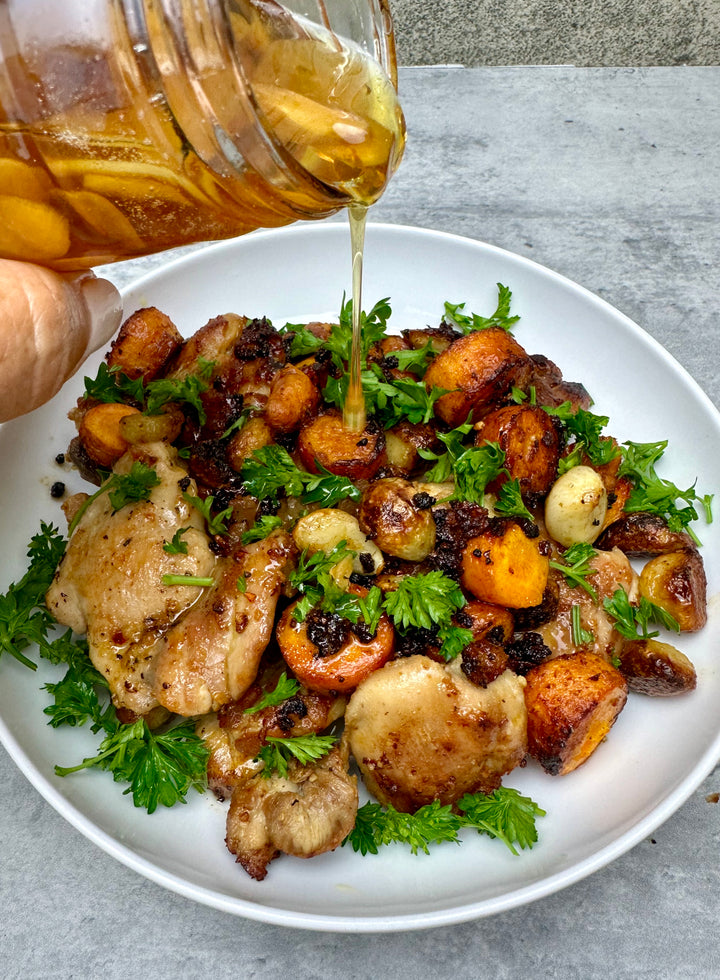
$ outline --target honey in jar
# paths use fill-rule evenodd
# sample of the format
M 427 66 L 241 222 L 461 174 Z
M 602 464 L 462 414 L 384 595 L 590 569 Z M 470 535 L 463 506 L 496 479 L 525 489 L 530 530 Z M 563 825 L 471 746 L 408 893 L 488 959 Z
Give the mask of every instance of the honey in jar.
M 312 20 L 312 3 L 280 4 L 270 0 L 70 0 L 49 6 L 40 0 L 7 0 L 0 7 L 0 257 L 36 262 L 63 271 L 77 270 L 195 242 L 223 239 L 301 219 L 322 218 L 347 205 L 366 207 L 378 199 L 399 163 L 404 143 L 404 122 L 397 98 L 393 39 L 385 0 L 319 0 Z

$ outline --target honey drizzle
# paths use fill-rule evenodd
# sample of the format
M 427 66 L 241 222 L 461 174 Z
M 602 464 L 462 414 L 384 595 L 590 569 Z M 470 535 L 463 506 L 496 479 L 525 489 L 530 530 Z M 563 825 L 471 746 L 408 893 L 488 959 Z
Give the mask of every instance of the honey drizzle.
M 363 255 L 367 210 L 367 206 L 352 204 L 348 209 L 351 238 L 352 268 L 352 344 L 349 368 L 349 384 L 343 408 L 343 425 L 351 432 L 363 432 L 366 422 L 366 409 L 361 380 L 361 364 L 362 332 L 361 327 Z

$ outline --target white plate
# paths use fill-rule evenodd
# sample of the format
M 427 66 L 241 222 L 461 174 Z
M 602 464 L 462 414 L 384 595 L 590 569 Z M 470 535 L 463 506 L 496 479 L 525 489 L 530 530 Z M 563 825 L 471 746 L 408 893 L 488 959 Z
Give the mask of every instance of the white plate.
M 264 921 L 312 929 L 363 932 L 421 928 L 473 919 L 526 903 L 553 892 L 597 870 L 644 838 L 686 800 L 720 757 L 720 680 L 711 641 L 717 630 L 717 602 L 711 601 L 711 620 L 703 633 L 680 642 L 698 669 L 698 691 L 677 699 L 655 700 L 632 696 L 606 742 L 583 768 L 565 778 L 549 778 L 532 765 L 511 774 L 505 782 L 532 796 L 549 814 L 538 822 L 540 843 L 515 858 L 499 842 L 471 835 L 460 845 L 437 846 L 430 856 L 413 856 L 396 846 L 364 859 L 346 848 L 310 861 L 282 857 L 272 864 L 265 882 L 250 881 L 224 847 L 224 806 L 194 793 L 187 804 L 149 816 L 137 810 L 106 773 L 86 772 L 62 779 L 53 776 L 54 763 L 70 764 L 94 753 L 99 739 L 84 730 L 53 731 L 44 724 L 42 684 L 58 676 L 47 664 L 34 674 L 5 655 L 0 666 L 0 734 L 12 757 L 42 795 L 75 827 L 120 861 L 172 890 L 218 909 Z M 514 335 L 532 353 L 544 353 L 557 362 L 568 380 L 582 380 L 596 399 L 595 411 L 611 416 L 610 431 L 621 439 L 652 441 L 667 438 L 670 444 L 661 472 L 685 487 L 699 477 L 698 492 L 711 492 L 720 485 L 720 419 L 707 397 L 671 357 L 632 322 L 586 290 L 527 260 L 481 243 L 433 232 L 393 226 L 369 226 L 363 307 L 390 295 L 395 329 L 439 323 L 445 300 L 467 302 L 467 309 L 486 314 L 494 308 L 497 281 L 512 287 L 514 311 L 522 316 Z M 125 292 L 126 312 L 153 303 L 168 313 L 184 333 L 190 333 L 212 316 L 229 311 L 270 318 L 278 324 L 337 313 L 344 289 L 349 292 L 349 234 L 343 223 L 259 233 L 191 254 L 144 278 Z M 81 488 L 78 476 L 59 469 L 53 458 L 66 447 L 73 430 L 65 415 L 83 386 L 73 380 L 49 406 L 0 429 L 0 456 L 3 462 L 0 521 L 3 545 L 2 590 L 23 573 L 25 548 L 41 518 L 65 525 L 48 489 L 53 480 L 66 479 L 71 490 Z M 711 597 L 717 592 L 720 575 L 720 526 L 700 524 Z

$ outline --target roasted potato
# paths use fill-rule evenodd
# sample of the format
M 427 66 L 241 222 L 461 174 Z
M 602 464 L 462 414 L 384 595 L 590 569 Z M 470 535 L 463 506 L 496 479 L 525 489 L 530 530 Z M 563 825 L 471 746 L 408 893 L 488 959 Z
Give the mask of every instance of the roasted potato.
M 302 427 L 298 439 L 298 449 L 303 465 L 311 472 L 319 472 L 318 465 L 334 474 L 352 479 L 370 479 L 377 473 L 384 459 L 385 435 L 380 427 L 370 422 L 361 433 L 352 432 L 344 428 L 341 412 L 332 410 L 317 417 Z
M 465 792 L 491 792 L 499 786 L 503 775 L 522 762 L 526 751 L 526 713 L 522 679 L 508 671 L 483 689 L 466 679 L 457 663 L 441 664 L 421 655 L 396 660 L 369 675 L 351 696 L 345 714 L 345 736 L 371 793 L 380 801 L 406 813 L 437 800 L 444 804 L 455 803 Z
M 697 631 L 703 627 L 707 620 L 707 584 L 703 559 L 695 547 L 690 547 L 656 556 L 646 563 L 640 574 L 640 594 L 672 614 L 683 632 Z
M 583 764 L 606 736 L 626 702 L 628 686 L 621 672 L 594 653 L 578 652 L 547 660 L 531 669 L 526 676 L 525 698 L 528 715 L 528 751 L 551 775 L 565 775 Z
M 457 615 L 457 624 L 472 631 L 474 640 L 488 639 L 494 642 L 502 644 L 507 642 L 511 639 L 515 626 L 515 616 L 509 609 L 480 600 L 474 599 L 469 601 Z
M 362 496 L 358 517 L 361 529 L 385 553 L 405 560 L 418 562 L 424 560 L 435 546 L 435 524 L 430 507 L 419 507 L 415 499 L 420 496 L 413 484 L 398 478 L 389 478 L 373 481 Z
M 486 531 L 470 539 L 462 554 L 462 585 L 475 597 L 489 603 L 512 608 L 522 608 L 536 606 L 542 601 L 548 578 L 549 560 L 539 549 L 538 540 L 527 536 L 520 526 L 512 521 L 495 519 Z
M 240 430 L 236 432 L 230 437 L 227 449 L 227 460 L 234 471 L 240 472 L 248 459 L 252 456 L 255 451 L 274 442 L 273 432 L 263 417 L 255 416 L 247 420 Z
M 662 516 L 643 512 L 631 512 L 622 514 L 609 525 L 605 529 L 595 542 L 595 548 L 607 550 L 617 547 L 630 557 L 644 557 L 650 555 L 658 555 L 694 546 L 688 533 L 672 531 Z
M 543 496 L 549 491 L 557 475 L 557 467 L 563 440 L 562 429 L 556 419 L 540 407 L 529 405 L 510 405 L 496 410 L 487 415 L 477 427 L 476 444 L 497 443 L 505 453 L 505 466 L 511 480 L 518 479 L 521 492 L 524 495 Z M 488 484 L 487 491 L 496 492 L 504 478 L 500 478 Z
M 529 356 L 511 335 L 501 328 L 489 328 L 471 333 L 456 340 L 432 362 L 426 373 L 424 381 L 428 391 L 434 386 L 447 389 L 448 393 L 439 398 L 435 407 L 436 414 L 450 427 L 456 427 L 465 422 L 470 413 L 476 422 L 492 410 L 509 391 L 512 386 L 522 387 L 530 377 L 531 363 Z
M 684 693 L 695 689 L 697 680 L 695 669 L 691 661 L 680 651 L 672 645 L 655 639 L 626 641 L 619 653 L 620 670 L 626 678 L 629 689 L 634 692 L 657 697 L 666 697 Z
M 169 317 L 154 307 L 149 307 L 134 312 L 123 323 L 106 358 L 108 367 L 120 371 L 133 380 L 140 378 L 145 383 L 159 376 L 172 357 L 182 346 L 183 338 Z
M 286 365 L 273 377 L 265 409 L 265 420 L 273 431 L 284 434 L 293 432 L 300 428 L 301 424 L 313 415 L 320 403 L 320 391 L 305 372 L 292 365 Z

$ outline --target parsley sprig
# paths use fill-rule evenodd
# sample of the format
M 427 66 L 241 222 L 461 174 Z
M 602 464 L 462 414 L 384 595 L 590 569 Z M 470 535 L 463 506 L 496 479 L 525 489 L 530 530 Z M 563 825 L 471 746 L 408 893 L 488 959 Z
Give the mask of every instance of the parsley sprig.
M 182 495 L 186 502 L 199 512 L 206 522 L 208 533 L 211 535 L 223 535 L 227 533 L 228 527 L 228 522 L 232 515 L 232 507 L 229 506 L 215 515 L 212 510 L 215 498 L 212 494 L 204 498 L 189 494 L 185 490 Z
M 195 722 L 191 719 L 185 719 L 162 731 L 151 730 L 143 718 L 127 726 L 107 717 L 102 726 L 106 733 L 96 755 L 85 759 L 77 765 L 69 767 L 55 766 L 55 774 L 62 777 L 90 768 L 98 768 L 111 772 L 115 781 L 129 783 L 123 794 L 131 794 L 135 807 L 144 807 L 150 815 L 161 805 L 169 807 L 179 802 L 186 803 L 186 796 L 191 788 L 203 793 L 207 787 L 206 769 L 209 751 L 202 740 L 195 733 Z
M 425 805 L 413 814 L 402 813 L 391 806 L 384 807 L 376 803 L 367 803 L 358 809 L 355 826 L 343 843 L 364 855 L 377 854 L 380 847 L 394 843 L 401 843 L 409 847 L 412 854 L 422 851 L 427 854 L 432 844 L 447 842 L 460 843 L 459 831 L 467 827 L 501 840 L 513 854 L 518 855 L 518 849 L 532 848 L 538 838 L 535 821 L 546 814 L 534 801 L 511 788 L 502 787 L 490 794 L 467 794 L 458 801 L 459 814 L 449 805 L 444 806 L 438 801 Z
M 591 567 L 590 563 L 597 553 L 593 546 L 586 543 L 578 542 L 567 548 L 562 557 L 564 561 L 549 560 L 550 567 L 562 573 L 570 585 L 584 589 L 596 602 L 598 597 L 596 588 L 588 582 L 588 577 L 597 574 L 597 569 Z
M 293 678 L 289 678 L 284 670 L 280 675 L 275 687 L 272 691 L 264 692 L 258 701 L 253 705 L 244 710 L 244 714 L 252 714 L 260 711 L 267 707 L 274 707 L 282 703 L 297 694 L 300 689 L 299 683 Z
M 269 445 L 256 450 L 243 466 L 241 476 L 246 492 L 260 500 L 269 499 L 277 502 L 280 494 L 297 497 L 305 503 L 317 503 L 324 507 L 331 507 L 345 499 L 360 500 L 361 491 L 347 478 L 333 475 L 318 464 L 320 474 L 314 474 L 299 468 L 286 450 L 279 445 Z
M 347 591 L 338 584 L 333 575 L 333 571 L 339 563 L 354 557 L 356 553 L 347 547 L 347 542 L 342 540 L 327 553 L 321 550 L 310 554 L 306 549 L 300 556 L 297 567 L 289 576 L 289 583 L 300 592 L 301 596 L 294 609 L 293 618 L 299 622 L 303 622 L 311 610 L 317 607 L 323 612 L 337 614 L 355 625 L 362 619 L 373 634 L 376 630 L 382 611 L 382 591 L 374 585 L 364 597 Z
M 452 304 L 446 301 L 444 305 L 445 309 L 444 321 L 461 330 L 464 335 L 473 331 L 493 327 L 500 327 L 509 332 L 520 317 L 516 315 L 510 316 L 512 293 L 510 289 L 501 283 L 497 283 L 498 295 L 497 307 L 490 317 L 483 317 L 475 313 L 469 314 L 465 313 L 465 303 Z
M 85 768 L 98 767 L 111 771 L 115 780 L 129 782 L 126 793 L 131 793 L 136 806 L 145 806 L 151 813 L 160 805 L 170 806 L 184 800 L 189 788 L 205 790 L 208 749 L 195 733 L 193 721 L 185 721 L 165 731 L 151 731 L 142 719 L 131 725 L 121 725 L 109 698 L 106 680 L 90 662 L 86 640 L 74 640 L 70 630 L 55 638 L 51 638 L 54 621 L 44 604 L 44 598 L 65 548 L 65 541 L 54 526 L 42 523 L 40 533 L 33 537 L 28 550 L 29 568 L 21 580 L 0 597 L 0 652 L 7 652 L 33 670 L 37 666 L 21 653 L 31 643 L 37 644 L 41 656 L 55 666 L 64 665 L 66 670 L 62 679 L 43 685 L 53 700 L 44 710 L 52 727 L 89 725 L 93 732 L 104 731 L 104 737 L 97 754 L 72 767 L 55 767 L 61 777 Z
M 256 758 L 263 762 L 262 776 L 268 778 L 276 773 L 283 777 L 288 777 L 288 763 L 293 759 L 297 760 L 301 765 L 306 765 L 323 757 L 328 754 L 336 743 L 335 735 L 311 735 L 291 737 L 268 737 L 265 743 L 260 750 Z
M 257 541 L 263 540 L 267 537 L 275 530 L 282 526 L 282 518 L 270 515 L 263 515 L 245 532 L 241 536 L 241 542 L 244 546 Z
M 472 640 L 472 631 L 453 625 L 453 615 L 467 603 L 459 585 L 440 571 L 432 571 L 427 573 L 404 577 L 396 589 L 387 593 L 382 606 L 401 632 L 414 628 L 436 631 L 440 645 L 439 653 L 446 660 L 454 659 Z
M 55 622 L 44 604 L 45 595 L 52 582 L 56 568 L 65 550 L 66 541 L 55 526 L 42 522 L 40 532 L 32 537 L 27 552 L 30 563 L 28 569 L 19 581 L 10 585 L 6 593 L 0 596 L 0 656 L 6 652 L 28 668 L 36 669 L 36 664 L 24 655 L 23 650 L 33 643 L 47 652 L 52 644 L 47 634 Z
M 713 495 L 708 494 L 701 496 L 696 493 L 694 485 L 685 490 L 680 489 L 672 482 L 659 476 L 655 467 L 667 448 L 667 440 L 651 443 L 627 442 L 623 444 L 623 457 L 618 476 L 627 476 L 635 483 L 624 509 L 629 512 L 641 511 L 660 515 L 666 520 L 670 529 L 677 532 L 686 531 L 696 543 L 700 544 L 698 537 L 689 525 L 699 517 L 695 504 L 701 505 L 707 523 L 712 521 L 712 506 Z
M 614 627 L 624 637 L 631 640 L 639 639 L 644 640 L 653 638 L 659 635 L 659 631 L 649 631 L 649 623 L 654 622 L 668 630 L 675 632 L 680 632 L 679 625 L 672 615 L 643 596 L 637 605 L 632 604 L 625 589 L 621 587 L 615 591 L 612 597 L 603 599 L 603 607 L 615 620 Z
M 161 480 L 154 468 L 136 460 L 133 463 L 129 472 L 125 474 L 114 473 L 107 478 L 99 489 L 85 500 L 74 516 L 68 528 L 68 537 L 72 534 L 87 510 L 94 500 L 107 492 L 114 514 L 128 504 L 146 501 L 150 498 L 152 489 L 160 485 Z
M 190 405 L 196 411 L 200 425 L 206 422 L 206 414 L 200 397 L 208 388 L 214 364 L 198 357 L 198 372 L 180 379 L 162 378 L 143 384 L 142 379 L 131 379 L 117 368 L 109 368 L 105 362 L 101 363 L 95 378 L 85 377 L 85 397 L 107 403 L 132 402 L 142 407 L 146 415 L 158 415 L 167 403 L 173 403 Z
M 465 446 L 464 439 L 473 427 L 469 421 L 447 433 L 438 433 L 438 437 L 447 446 L 446 453 L 436 454 L 431 451 L 420 449 L 419 454 L 427 461 L 435 462 L 424 478 L 430 482 L 446 482 L 452 479 L 456 485 L 451 499 L 457 499 L 483 505 L 487 485 L 500 476 L 509 476 L 505 464 L 505 453 L 496 442 L 488 442 L 480 446 Z M 522 513 L 522 516 L 530 516 L 521 501 L 518 509 L 519 484 L 516 497 L 511 486 L 501 498 L 501 513 Z
M 567 401 L 556 407 L 542 406 L 546 412 L 563 422 L 566 432 L 573 442 L 570 452 L 560 460 L 558 471 L 560 475 L 575 466 L 580 464 L 585 456 L 596 466 L 605 465 L 620 455 L 620 450 L 615 441 L 611 438 L 602 434 L 609 421 L 608 416 L 601 416 L 582 408 L 574 408 L 571 402 Z

